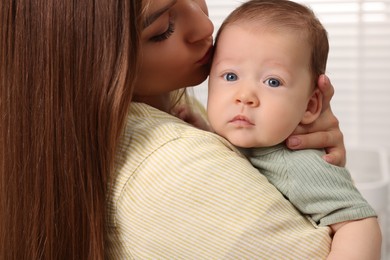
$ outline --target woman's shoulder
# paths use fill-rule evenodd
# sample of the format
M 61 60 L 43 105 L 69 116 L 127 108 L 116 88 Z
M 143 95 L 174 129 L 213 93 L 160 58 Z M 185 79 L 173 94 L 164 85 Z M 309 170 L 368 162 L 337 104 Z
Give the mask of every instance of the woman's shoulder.
M 144 104 L 134 103 L 130 109 L 125 128 L 118 146 L 115 157 L 115 173 L 112 177 L 109 202 L 109 216 L 113 216 L 115 211 L 116 205 L 125 190 L 144 182 L 148 183 L 157 176 L 163 175 L 167 175 L 164 179 L 170 179 L 167 176 L 175 176 L 178 180 L 184 174 L 190 176 L 200 175 L 202 171 L 207 173 L 211 169 L 215 169 L 215 162 L 226 162 L 227 158 L 238 161 L 233 165 L 243 164 L 249 167 L 249 162 L 225 139 L 213 133 L 198 129 L 175 117 Z
M 144 104 L 138 103 L 133 103 L 130 109 L 125 128 L 116 152 L 115 160 L 116 170 L 117 174 L 115 178 L 122 183 L 126 182 L 140 172 L 150 172 L 152 167 L 167 167 L 160 165 L 164 162 L 169 161 L 181 162 L 191 159 L 193 164 L 199 165 L 198 161 L 194 161 L 194 157 L 214 156 L 216 151 L 235 154 L 239 154 L 236 148 L 223 138 L 213 133 L 198 129 L 171 115 Z
M 118 153 L 116 174 L 112 179 L 108 195 L 106 225 L 108 229 L 108 249 L 117 258 L 133 256 L 136 258 L 175 258 L 183 252 L 187 255 L 203 259 L 212 254 L 216 258 L 221 258 L 232 252 L 239 254 L 241 246 L 256 243 L 254 247 L 233 258 L 252 258 L 273 249 L 268 242 L 277 236 L 280 241 L 289 241 L 285 251 L 289 252 L 296 247 L 296 240 L 303 237 L 297 230 L 307 229 L 304 241 L 309 241 L 308 246 L 318 252 L 318 246 L 312 246 L 312 241 L 318 238 L 318 244 L 325 244 L 323 252 L 328 253 L 328 230 L 316 230 L 306 219 L 302 218 L 296 210 L 249 162 L 244 156 L 238 154 L 234 148 L 217 135 L 197 129 L 169 115 L 147 107 L 136 105 L 130 113 L 126 130 Z M 313 258 L 307 256 L 307 252 L 302 252 L 306 256 L 299 255 L 294 258 Z M 284 220 L 275 220 L 274 215 L 283 216 Z M 275 257 L 279 259 L 284 252 L 279 256 L 276 251 Z M 298 221 L 291 225 L 291 219 Z M 197 239 L 199 233 L 203 239 Z M 301 250 L 297 250 L 296 254 L 301 254 Z M 216 245 L 210 248 L 210 243 Z
M 126 143 L 131 142 L 132 145 L 140 145 L 142 149 L 144 149 L 152 145 L 153 149 L 173 140 L 188 139 L 188 138 L 197 139 L 206 139 L 212 142 L 217 142 L 230 148 L 235 149 L 230 143 L 223 138 L 213 133 L 198 129 L 187 123 L 169 114 L 142 103 L 133 103 L 128 116 L 125 129 L 121 141 Z

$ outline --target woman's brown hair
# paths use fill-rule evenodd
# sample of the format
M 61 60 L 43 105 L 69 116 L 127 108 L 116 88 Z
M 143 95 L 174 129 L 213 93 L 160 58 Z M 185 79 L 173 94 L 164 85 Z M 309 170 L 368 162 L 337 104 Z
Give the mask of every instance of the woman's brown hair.
M 1 0 L 0 5 L 0 214 L 0 259 L 103 259 L 105 235 L 104 218 L 107 185 L 113 168 L 114 154 L 131 99 L 134 78 L 136 74 L 141 6 L 141 0 L 94 0 L 88 1 L 40 0 Z

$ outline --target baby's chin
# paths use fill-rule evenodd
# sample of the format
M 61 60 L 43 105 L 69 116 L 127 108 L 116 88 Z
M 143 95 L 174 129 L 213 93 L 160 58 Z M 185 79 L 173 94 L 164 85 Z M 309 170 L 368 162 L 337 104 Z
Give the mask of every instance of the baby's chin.
M 227 140 L 233 145 L 240 148 L 254 148 L 267 147 L 275 145 L 281 142 L 279 139 L 271 138 L 259 138 L 253 137 L 254 133 L 250 131 L 249 132 L 245 131 L 232 131 L 226 130 L 226 128 L 221 130 L 218 126 L 214 128 L 212 123 L 211 127 L 215 133 L 221 136 Z
M 230 143 L 237 147 L 242 148 L 250 148 L 259 147 L 255 145 L 258 143 L 254 143 L 253 141 L 244 140 L 241 138 L 237 138 L 231 137 L 233 138 L 225 137 Z
M 253 148 L 270 147 L 278 144 L 281 142 L 274 141 L 276 142 L 263 141 L 265 142 L 260 142 L 257 140 L 245 140 L 241 138 L 227 138 L 225 137 L 230 143 L 237 147 L 246 149 L 247 148 Z

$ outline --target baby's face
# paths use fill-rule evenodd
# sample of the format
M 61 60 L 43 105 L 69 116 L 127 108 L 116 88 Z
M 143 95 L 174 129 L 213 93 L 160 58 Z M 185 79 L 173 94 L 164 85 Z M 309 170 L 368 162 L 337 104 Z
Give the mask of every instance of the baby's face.
M 304 115 L 313 90 L 313 82 L 310 72 L 310 45 L 293 33 L 272 31 L 259 29 L 251 30 L 250 25 L 230 25 L 225 27 L 219 38 L 209 79 L 208 105 L 207 105 L 209 121 L 214 131 L 226 138 L 236 146 L 245 147 L 258 147 L 275 145 L 285 140 L 293 131 L 301 121 Z

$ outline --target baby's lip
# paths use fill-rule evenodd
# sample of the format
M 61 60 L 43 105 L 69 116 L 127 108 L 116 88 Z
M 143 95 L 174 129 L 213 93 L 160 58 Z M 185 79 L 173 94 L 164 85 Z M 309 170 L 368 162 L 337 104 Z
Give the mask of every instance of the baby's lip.
M 254 125 L 254 124 L 250 119 L 243 115 L 238 115 L 233 118 L 233 119 L 228 122 L 231 123 L 239 123 L 241 125 Z

